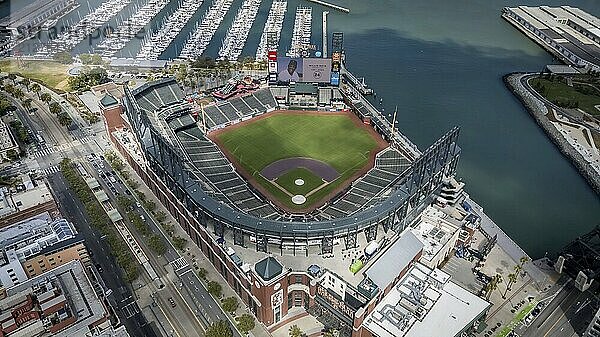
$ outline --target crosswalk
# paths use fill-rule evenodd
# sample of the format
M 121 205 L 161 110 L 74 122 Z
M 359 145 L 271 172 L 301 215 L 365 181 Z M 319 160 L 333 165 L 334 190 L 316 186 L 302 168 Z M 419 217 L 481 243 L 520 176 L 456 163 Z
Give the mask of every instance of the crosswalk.
M 85 144 L 93 141 L 93 137 L 89 136 L 84 136 L 86 137 L 79 138 L 71 142 L 57 146 L 48 147 L 46 148 L 29 154 L 29 157 L 35 159 L 44 157 L 54 153 L 70 149 L 71 148 Z
M 134 316 L 138 313 L 140 312 L 139 306 L 138 306 L 136 302 L 132 302 L 126 305 L 121 308 L 127 319 L 128 319 Z
M 184 257 L 180 257 L 175 260 L 171 261 L 174 271 L 178 271 L 185 268 L 189 266 L 189 265 Z
M 42 175 L 46 176 L 50 176 L 52 174 L 60 171 L 58 165 L 54 165 L 42 170 Z

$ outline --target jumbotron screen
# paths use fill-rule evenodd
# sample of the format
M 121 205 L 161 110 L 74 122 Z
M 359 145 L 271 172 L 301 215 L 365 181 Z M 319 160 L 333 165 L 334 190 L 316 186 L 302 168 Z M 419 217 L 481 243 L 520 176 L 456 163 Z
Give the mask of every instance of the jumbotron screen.
M 329 83 L 331 75 L 331 59 L 319 58 L 301 58 L 279 57 L 277 59 L 278 81 L 283 82 L 314 82 Z

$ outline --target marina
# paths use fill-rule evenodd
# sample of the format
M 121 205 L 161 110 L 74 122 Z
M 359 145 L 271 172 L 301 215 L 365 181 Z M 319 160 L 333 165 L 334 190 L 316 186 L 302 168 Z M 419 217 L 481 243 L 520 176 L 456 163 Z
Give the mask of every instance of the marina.
M 244 46 L 249 34 L 250 28 L 254 22 L 260 5 L 262 0 L 245 0 L 237 13 L 235 18 L 227 32 L 226 36 L 218 53 L 218 59 L 225 59 L 233 61 L 237 61 L 242 52 Z
M 120 24 L 114 32 L 113 32 L 98 45 L 94 49 L 101 53 L 102 57 L 109 58 L 114 56 L 119 51 L 124 48 L 126 44 L 130 42 L 138 33 L 142 31 L 145 26 L 149 24 L 152 20 L 169 2 L 169 0 L 149 0 L 145 5 L 138 9 L 134 9 L 134 14 Z
M 168 47 L 180 32 L 197 10 L 199 9 L 203 2 L 195 0 L 184 0 L 179 3 L 179 7 L 163 22 L 158 31 L 149 36 L 144 39 L 142 46 L 136 56 L 137 59 L 152 60 L 157 60 L 160 56 Z
M 215 1 L 205 14 L 200 24 L 197 24 L 193 32 L 191 32 L 179 56 L 180 58 L 191 59 L 201 56 L 211 41 L 214 35 L 231 6 L 233 0 L 215 0 Z M 246 31 L 251 27 L 245 27 Z
M 70 26 L 56 38 L 50 41 L 46 44 L 40 47 L 36 52 L 34 56 L 40 58 L 50 58 L 59 52 L 65 51 L 69 52 L 78 44 L 95 31 L 99 29 L 127 6 L 132 0 L 108 0 L 93 11 L 84 17 L 74 26 Z
M 340 11 L 344 13 L 348 13 L 351 11 L 348 8 L 333 4 L 324 1 L 318 0 L 307 0 L 307 1 L 321 5 L 327 7 Z
M 287 56 L 292 57 L 308 56 L 308 51 L 311 45 L 312 17 L 312 8 L 308 7 L 301 7 L 296 8 L 296 14 L 294 24 L 293 34 L 291 42 L 291 46 L 289 50 L 286 54 Z
M 267 39 L 269 34 L 275 34 L 275 41 L 276 43 L 274 47 L 276 49 L 278 48 L 286 10 L 287 10 L 287 0 L 273 0 L 265 25 L 256 53 L 255 59 L 258 61 L 262 61 L 266 60 L 267 56 Z

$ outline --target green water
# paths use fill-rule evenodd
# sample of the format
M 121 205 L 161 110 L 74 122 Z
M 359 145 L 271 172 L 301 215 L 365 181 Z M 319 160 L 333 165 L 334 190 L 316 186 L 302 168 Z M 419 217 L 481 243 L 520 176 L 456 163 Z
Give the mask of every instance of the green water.
M 504 74 L 514 71 L 536 71 L 552 61 L 552 57 L 500 18 L 501 7 L 524 4 L 557 6 L 560 2 L 468 1 L 348 1 L 341 2 L 352 9 L 351 15 L 333 14 L 329 17 L 331 29 L 344 31 L 348 67 L 358 74 L 366 76 L 369 83 L 383 100 L 386 111 L 392 111 L 398 105 L 400 127 L 420 148 L 424 148 L 453 125 L 461 125 L 460 143 L 463 150 L 458 174 L 467 182 L 467 190 L 485 209 L 488 214 L 532 256 L 539 257 L 556 251 L 570 240 L 600 224 L 600 200 L 566 158 L 562 156 L 521 105 L 505 87 L 501 79 Z M 600 16 L 600 4 L 596 1 L 571 1 L 570 5 L 579 7 Z
M 572 165 L 558 151 L 502 82 L 501 77 L 511 71 L 536 71 L 553 61 L 551 56 L 502 19 L 500 15 L 503 6 L 530 5 L 568 5 L 580 7 L 600 17 L 600 4 L 597 0 L 561 1 L 437 0 L 419 1 L 347 0 L 330 0 L 351 9 L 350 15 L 329 9 L 329 32 L 343 31 L 348 67 L 358 75 L 364 76 L 383 100 L 386 111 L 391 112 L 398 105 L 400 127 L 422 150 L 455 124 L 462 127 L 460 141 L 463 151 L 458 173 L 467 183 L 467 190 L 485 209 L 488 214 L 535 258 L 556 251 L 569 241 L 600 223 L 600 201 Z M 321 44 L 321 7 L 302 0 L 289 0 L 280 47 L 281 52 L 289 48 L 295 7 L 300 5 L 313 6 L 313 43 Z M 250 33 L 243 55 L 254 55 L 271 2 L 264 0 Z M 161 58 L 175 58 L 192 27 L 212 2 L 205 0 L 199 11 Z M 216 55 L 229 24 L 242 1 L 236 0 L 206 51 L 210 57 Z M 141 42 L 134 39 L 120 55 L 128 57 L 136 54 Z M 96 8 L 100 0 L 79 0 L 83 5 L 80 9 L 83 15 L 88 8 Z M 158 23 L 177 6 L 173 1 L 157 19 Z M 76 50 L 81 52 L 91 50 L 90 41 L 84 41 Z M 76 11 L 63 19 L 69 23 L 80 15 Z M 25 5 L 29 1 L 15 0 L 13 4 Z M 129 8 L 144 0 L 133 0 Z M 0 5 L 0 14 L 6 10 Z

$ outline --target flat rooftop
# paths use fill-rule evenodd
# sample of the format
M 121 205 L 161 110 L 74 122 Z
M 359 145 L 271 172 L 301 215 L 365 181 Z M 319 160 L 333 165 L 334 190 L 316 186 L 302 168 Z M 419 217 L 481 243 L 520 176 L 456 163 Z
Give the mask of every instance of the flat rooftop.
M 584 60 L 596 65 L 600 67 L 600 20 L 592 15 L 583 11 L 580 9 L 568 6 L 556 7 L 541 6 L 537 7 L 522 6 L 510 8 L 508 9 L 514 13 L 541 32 L 556 43 Z
M 457 285 L 451 281 L 449 275 L 438 269 L 431 269 L 417 262 L 408 272 L 382 300 L 365 320 L 362 325 L 378 337 L 408 337 L 457 336 L 469 327 L 487 311 L 491 304 Z
M 12 13 L 8 16 L 0 21 L 0 26 L 5 27 L 17 28 L 21 26 L 26 25 L 31 21 L 48 11 L 62 3 L 74 3 L 74 0 L 37 0 L 21 9 L 17 11 Z

